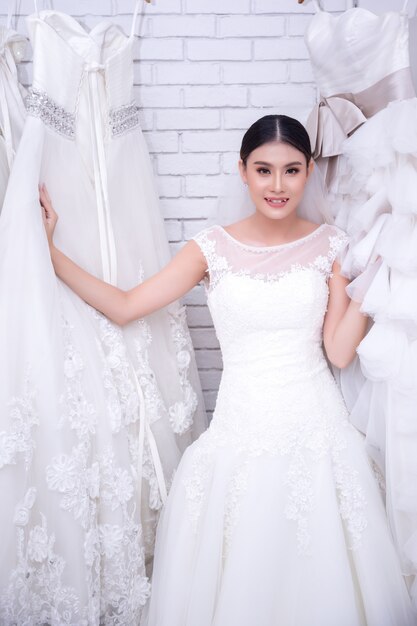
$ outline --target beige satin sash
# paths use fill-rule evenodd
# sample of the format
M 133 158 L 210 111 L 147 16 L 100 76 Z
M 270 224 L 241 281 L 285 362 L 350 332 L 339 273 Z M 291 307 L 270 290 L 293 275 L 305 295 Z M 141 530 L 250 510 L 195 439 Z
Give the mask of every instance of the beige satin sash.
M 344 93 L 324 98 L 314 107 L 307 120 L 306 127 L 309 134 L 314 160 L 318 157 L 328 157 L 341 155 L 343 141 L 370 117 L 374 115 L 393 101 L 411 98 L 415 96 L 415 92 L 411 76 L 410 68 L 404 68 L 385 77 L 367 89 L 357 93 Z

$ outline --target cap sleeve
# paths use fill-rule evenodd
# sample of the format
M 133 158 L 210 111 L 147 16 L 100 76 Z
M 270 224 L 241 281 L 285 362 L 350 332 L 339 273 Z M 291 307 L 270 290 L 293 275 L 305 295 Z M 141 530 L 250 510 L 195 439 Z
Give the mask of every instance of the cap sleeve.
M 349 238 L 347 234 L 341 229 L 335 226 L 331 226 L 331 231 L 329 237 L 329 262 L 332 267 L 334 262 L 338 262 L 342 267 L 343 261 L 346 254 L 349 242 Z
M 199 232 L 193 239 L 200 248 L 207 262 L 207 273 L 209 278 L 206 282 L 206 288 L 213 289 L 223 275 L 230 269 L 226 257 L 220 254 L 218 250 L 218 243 L 217 228 L 213 226 Z
M 213 246 L 214 243 L 212 239 L 210 239 L 209 234 L 212 230 L 210 228 L 206 228 L 193 237 L 192 239 L 196 242 L 205 258 L 207 265 L 207 271 L 209 271 L 210 263 L 210 259 L 214 253 Z

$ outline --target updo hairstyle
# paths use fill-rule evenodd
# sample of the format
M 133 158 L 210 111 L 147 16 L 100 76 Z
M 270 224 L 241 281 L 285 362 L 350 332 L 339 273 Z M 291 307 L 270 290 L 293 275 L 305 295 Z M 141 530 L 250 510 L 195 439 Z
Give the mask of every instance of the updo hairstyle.
M 257 120 L 246 132 L 242 140 L 240 152 L 240 157 L 245 167 L 246 167 L 247 160 L 252 151 L 265 144 L 270 142 L 277 141 L 290 145 L 304 154 L 308 166 L 312 157 L 310 140 L 307 132 L 303 125 L 297 120 L 291 117 L 284 115 L 267 115 Z

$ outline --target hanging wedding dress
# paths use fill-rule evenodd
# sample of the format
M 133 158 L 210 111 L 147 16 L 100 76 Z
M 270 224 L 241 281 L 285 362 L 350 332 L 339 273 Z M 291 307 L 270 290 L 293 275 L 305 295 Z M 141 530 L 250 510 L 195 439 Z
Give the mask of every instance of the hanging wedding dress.
M 129 37 L 118 26 L 104 21 L 88 32 L 71 17 L 57 11 L 42 11 L 27 18 L 33 49 L 33 84 L 26 101 L 28 116 L 10 179 L 0 223 L 0 488 L 2 496 L 0 515 L 0 625 L 5 626 L 29 624 L 136 626 L 150 590 L 145 562 L 152 555 L 155 527 L 167 487 L 184 449 L 205 427 L 205 417 L 199 397 L 197 374 L 183 309 L 176 305 L 121 329 L 86 304 L 56 278 L 50 260 L 38 199 L 38 183 L 45 182 L 60 217 L 56 232 L 57 245 L 90 272 L 127 290 L 159 270 L 170 258 L 148 153 L 139 125 L 138 107 L 132 102 L 134 21 Z
M 2 207 L 11 168 L 16 150 L 18 146 L 23 129 L 26 112 L 23 100 L 25 92 L 18 80 L 16 65 L 23 59 L 27 40 L 11 28 L 12 16 L 12 4 L 10 4 L 6 25 L 0 25 L 0 213 Z
M 316 158 L 326 178 L 336 223 L 349 233 L 350 242 L 342 269 L 349 278 L 356 278 L 349 287 L 350 296 L 362 303 L 362 308 L 373 320 L 373 326 L 358 348 L 359 360 L 341 373 L 341 385 L 351 411 L 351 419 L 366 435 L 368 450 L 385 475 L 386 483 L 387 513 L 402 562 L 403 571 L 412 586 L 417 570 L 417 201 L 417 105 L 409 65 L 407 1 L 401 12 L 391 11 L 378 15 L 361 8 L 352 8 L 338 16 L 322 11 L 316 1 L 317 11 L 306 31 L 306 40 L 322 99 L 310 116 L 308 126 Z M 413 585 L 412 594 L 417 609 L 417 589 Z
M 142 622 L 149 626 L 406 626 L 414 624 L 410 601 L 386 520 L 383 504 L 361 437 L 348 420 L 347 410 L 324 356 L 322 346 L 322 327 L 328 299 L 328 281 L 334 260 L 347 240 L 338 228 L 324 224 L 309 235 L 288 244 L 264 247 L 246 245 L 236 240 L 220 226 L 212 226 L 195 237 L 207 261 L 208 302 L 223 353 L 224 367 L 216 408 L 209 429 L 184 453 L 158 527 L 152 591 L 148 617 Z

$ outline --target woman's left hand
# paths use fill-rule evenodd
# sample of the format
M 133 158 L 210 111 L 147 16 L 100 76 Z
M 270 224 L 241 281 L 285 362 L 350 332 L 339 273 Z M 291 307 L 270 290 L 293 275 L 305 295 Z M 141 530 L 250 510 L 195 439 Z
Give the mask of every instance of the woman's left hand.
M 50 197 L 46 188 L 45 184 L 39 185 L 39 198 L 42 209 L 42 217 L 50 248 L 53 244 L 53 236 L 57 221 L 58 221 L 58 216 L 53 207 Z

